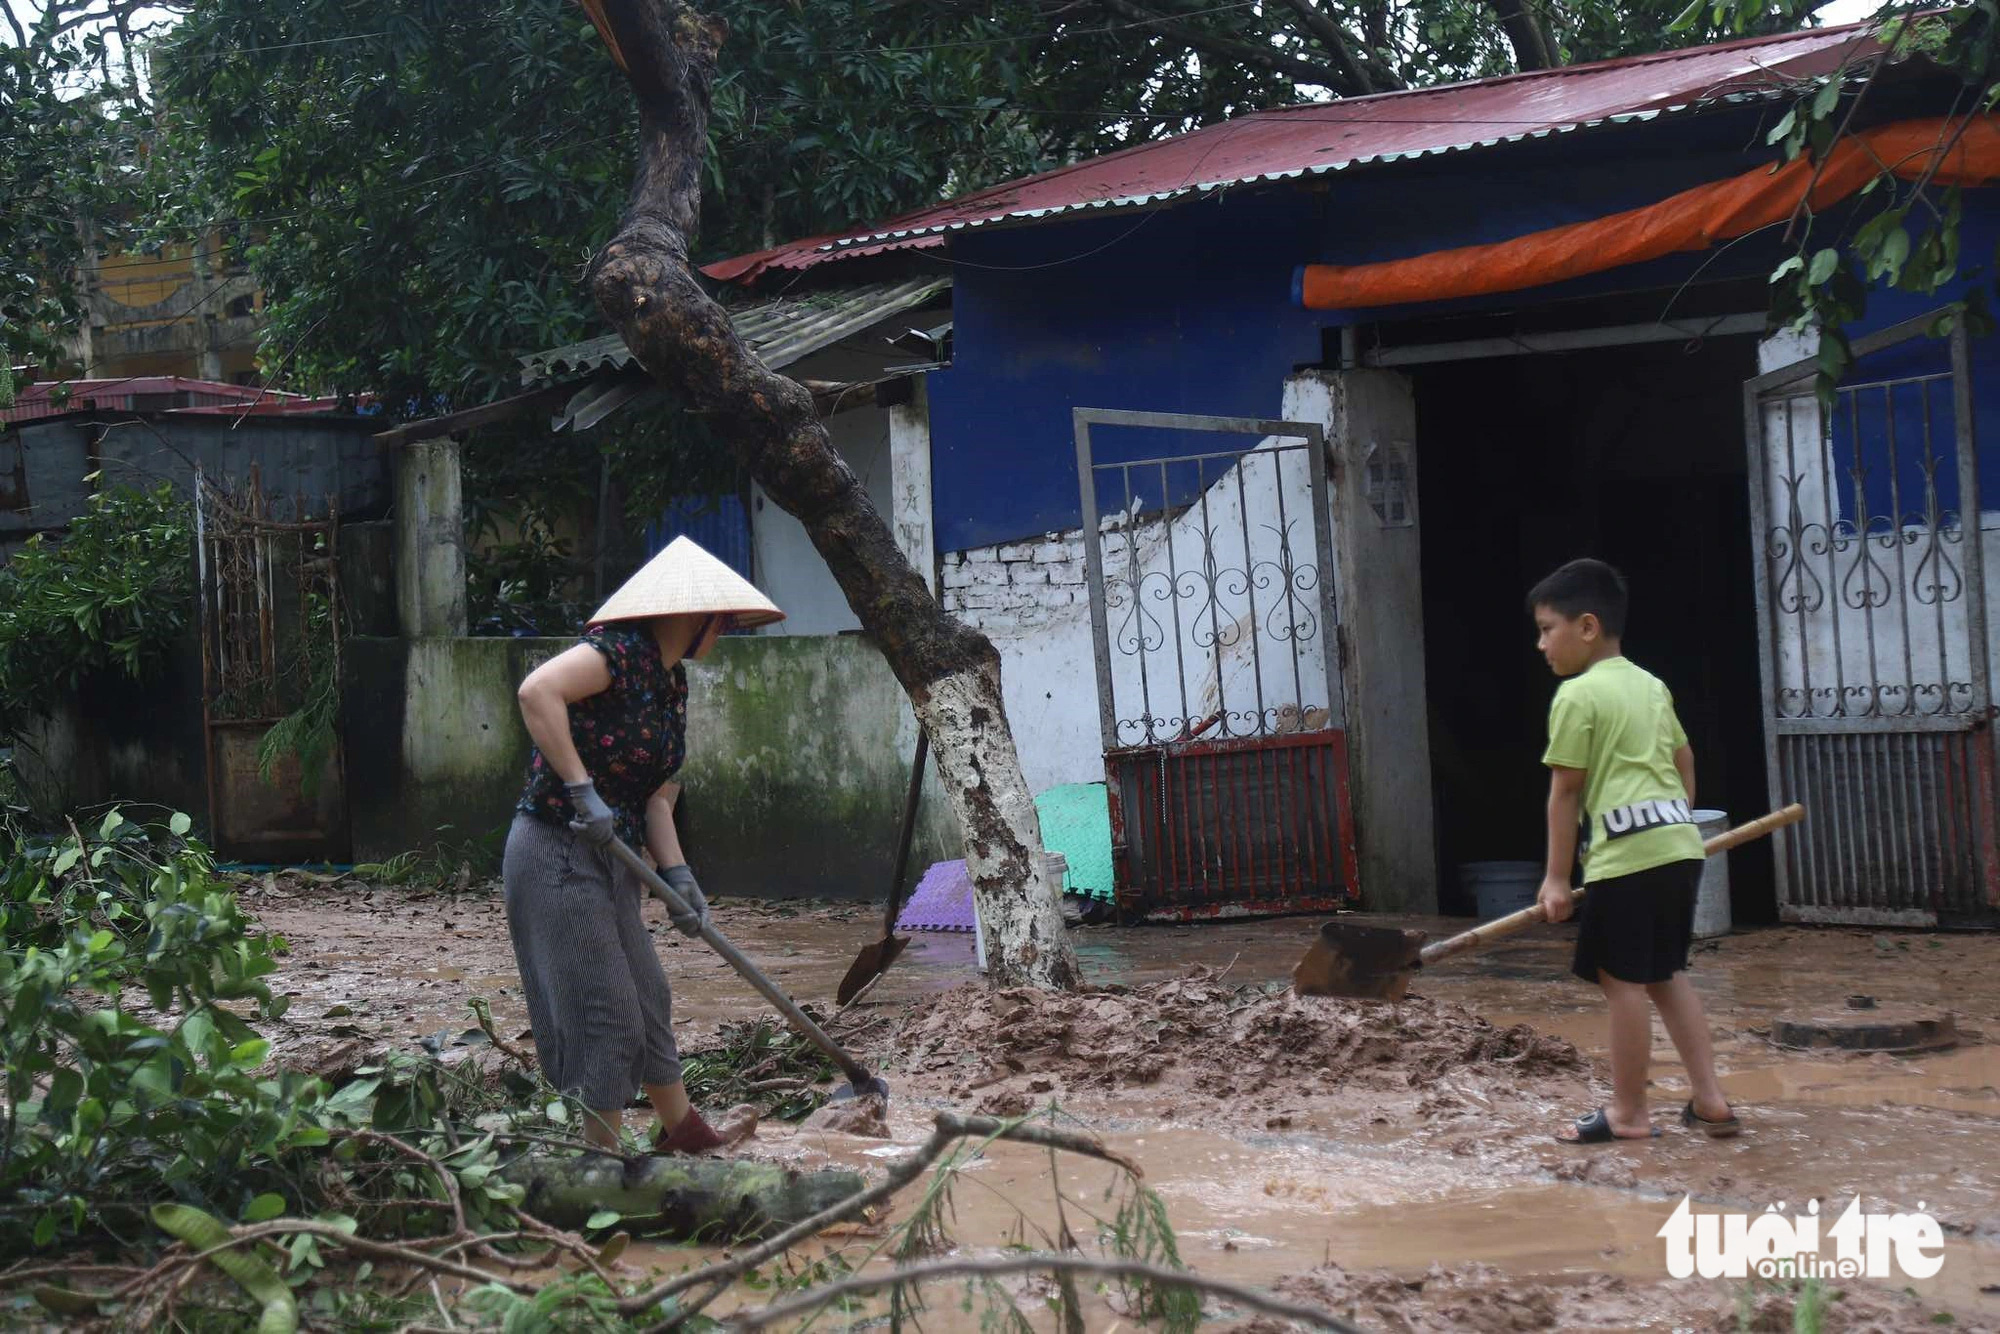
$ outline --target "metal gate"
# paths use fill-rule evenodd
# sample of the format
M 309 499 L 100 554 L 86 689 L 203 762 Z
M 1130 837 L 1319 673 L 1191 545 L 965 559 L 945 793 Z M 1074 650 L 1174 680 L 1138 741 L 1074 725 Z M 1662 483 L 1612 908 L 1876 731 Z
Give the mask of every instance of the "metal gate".
M 1327 466 L 1322 427 L 1310 423 L 1077 408 L 1074 414 L 1102 741 L 1107 775 L 1119 914 L 1167 920 L 1325 910 L 1348 905 L 1357 892 L 1334 595 Z M 1093 456 L 1093 427 L 1138 427 L 1248 438 L 1209 451 L 1107 462 Z
M 198 473 L 196 488 L 197 554 L 209 821 L 215 844 L 222 855 L 252 860 L 345 859 L 347 838 L 343 766 L 337 727 L 342 614 L 337 553 L 337 515 L 330 499 L 324 519 L 310 519 L 304 498 L 284 498 L 292 519 L 275 518 L 254 464 L 247 488 L 234 494 Z M 266 740 L 282 722 L 287 733 L 266 759 Z
M 1798 799 L 1808 805 L 1808 820 L 1777 838 L 1779 912 L 1788 921 L 1884 925 L 1990 921 L 2000 916 L 2000 804 L 1996 804 L 1994 716 L 1968 333 L 1957 320 L 1943 366 L 1928 316 L 1854 342 L 1859 372 L 1824 407 L 1815 392 L 1816 363 L 1805 361 L 1747 382 L 1746 405 L 1768 772 L 1774 804 Z

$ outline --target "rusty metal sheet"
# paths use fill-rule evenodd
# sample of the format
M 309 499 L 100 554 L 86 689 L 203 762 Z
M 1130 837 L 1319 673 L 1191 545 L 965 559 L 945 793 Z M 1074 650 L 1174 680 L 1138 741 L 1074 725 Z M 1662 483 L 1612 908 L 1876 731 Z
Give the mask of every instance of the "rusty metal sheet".
M 1180 921 L 1350 909 L 1359 889 L 1344 730 L 1331 729 L 1269 737 L 1127 749 L 1106 754 L 1119 912 L 1127 918 Z
M 948 232 L 1006 221 L 1032 221 L 1079 211 L 1148 206 L 1231 186 L 1340 171 L 1355 166 L 1467 151 L 1609 123 L 1647 119 L 1733 98 L 1766 97 L 1798 78 L 1827 73 L 1871 45 L 1862 24 L 1745 40 L 1463 83 L 1247 113 L 1226 122 L 1000 185 L 852 232 L 810 238 L 704 267 L 717 280 L 749 282 L 770 269 L 797 270 L 892 249 L 934 247 Z
M 224 855 L 256 860 L 302 854 L 318 854 L 343 832 L 345 801 L 337 757 L 330 761 L 314 801 L 304 797 L 297 757 L 287 755 L 273 765 L 271 783 L 259 775 L 258 751 L 272 723 L 260 720 L 219 720 L 211 723 L 211 756 L 217 800 L 213 815 L 218 850 Z

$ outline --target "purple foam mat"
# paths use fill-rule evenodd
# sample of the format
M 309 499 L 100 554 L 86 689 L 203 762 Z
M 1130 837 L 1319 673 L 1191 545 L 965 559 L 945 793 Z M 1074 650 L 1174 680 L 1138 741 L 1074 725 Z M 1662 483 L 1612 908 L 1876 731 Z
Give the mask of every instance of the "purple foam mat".
M 975 927 L 973 889 L 964 859 L 934 864 L 927 870 L 901 911 L 896 924 L 898 931 L 973 931 Z

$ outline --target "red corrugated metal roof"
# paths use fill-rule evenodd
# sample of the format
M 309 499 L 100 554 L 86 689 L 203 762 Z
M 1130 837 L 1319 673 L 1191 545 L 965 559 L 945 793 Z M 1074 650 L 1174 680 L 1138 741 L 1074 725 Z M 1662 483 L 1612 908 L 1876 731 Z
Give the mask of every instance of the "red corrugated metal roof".
M 1771 94 L 1793 79 L 1828 73 L 1846 56 L 1874 47 L 1866 24 L 1759 38 L 1444 86 L 1249 113 L 1230 121 L 991 188 L 852 232 L 815 237 L 704 267 L 711 278 L 749 282 L 771 269 L 802 270 L 822 263 L 895 249 L 935 247 L 949 231 L 1007 220 L 1028 220 L 1083 210 L 1139 206 L 1233 185 L 1342 170 L 1351 166 L 1472 149 L 1611 121 L 1641 119 L 1733 96 Z
M 34 382 L 21 387 L 12 406 L 0 410 L 0 423 L 20 423 L 77 411 L 156 411 L 201 414 L 295 415 L 338 411 L 338 398 L 307 399 L 299 394 L 242 385 L 173 376 L 142 376 Z

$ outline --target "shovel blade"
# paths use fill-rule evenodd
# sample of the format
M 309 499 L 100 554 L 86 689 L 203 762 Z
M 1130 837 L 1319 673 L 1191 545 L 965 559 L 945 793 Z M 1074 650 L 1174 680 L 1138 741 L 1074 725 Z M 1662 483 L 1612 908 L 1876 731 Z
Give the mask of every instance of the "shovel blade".
M 845 1006 L 853 1002 L 889 968 L 909 944 L 910 937 L 885 936 L 882 940 L 869 944 L 859 953 L 839 985 L 836 995 L 838 1005 Z
M 1394 1001 L 1402 998 L 1428 936 L 1422 931 L 1338 922 L 1323 923 L 1316 939 L 1292 973 L 1295 994 L 1333 996 Z

